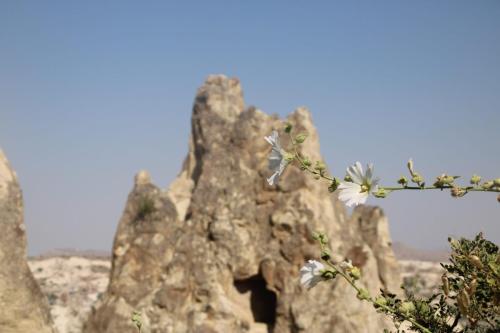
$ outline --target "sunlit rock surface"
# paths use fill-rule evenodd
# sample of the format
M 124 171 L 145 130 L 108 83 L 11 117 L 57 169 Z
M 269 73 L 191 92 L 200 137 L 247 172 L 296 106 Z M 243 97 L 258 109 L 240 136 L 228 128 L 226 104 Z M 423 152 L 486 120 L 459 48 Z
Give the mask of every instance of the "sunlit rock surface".
M 28 267 L 27 261 L 25 225 L 23 219 L 23 209 L 22 194 L 15 173 L 1 150 L 0 151 L 0 333 L 52 333 L 53 331 L 47 302 Z
M 81 333 L 83 323 L 87 318 L 92 306 L 101 294 L 106 290 L 109 279 L 110 262 L 109 258 L 89 257 L 79 256 L 60 256 L 46 256 L 31 258 L 28 263 L 34 276 L 47 299 L 49 303 L 51 316 L 55 326 L 59 333 Z
M 222 76 L 210 76 L 198 92 L 194 102 L 189 150 L 180 174 L 168 189 L 164 190 L 152 184 L 147 172 L 141 171 L 129 196 L 114 240 L 111 278 L 107 292 L 97 303 L 84 328 L 85 333 L 111 333 L 134 332 L 130 317 L 133 311 L 142 312 L 144 333 L 193 332 L 205 333 L 228 332 L 381 332 L 385 322 L 370 305 L 358 301 L 352 289 L 340 279 L 332 283 L 323 283 L 307 292 L 298 282 L 299 270 L 306 260 L 319 257 L 319 250 L 312 236 L 312 231 L 321 230 L 329 234 L 335 260 L 350 259 L 361 268 L 363 275 L 362 283 L 374 294 L 381 288 L 398 289 L 400 282 L 398 267 L 391 250 L 387 222 L 380 209 L 366 207 L 356 210 L 352 219 L 347 216 L 340 202 L 328 192 L 327 185 L 293 167 L 287 168 L 279 185 L 272 187 L 267 184 L 267 157 L 271 146 L 263 139 L 274 129 L 282 129 L 283 121 L 252 107 L 245 107 L 240 81 Z M 321 159 L 318 136 L 309 112 L 304 108 L 299 108 L 288 117 L 296 131 L 310 134 L 301 149 L 312 160 Z M 284 136 L 282 142 L 285 149 L 290 141 Z M 334 142 L 328 149 L 335 149 Z

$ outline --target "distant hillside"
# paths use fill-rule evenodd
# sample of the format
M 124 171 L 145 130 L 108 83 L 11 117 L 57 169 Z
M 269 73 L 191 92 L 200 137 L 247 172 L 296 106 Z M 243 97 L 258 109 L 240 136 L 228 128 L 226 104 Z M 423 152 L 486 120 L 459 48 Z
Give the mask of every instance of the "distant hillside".
M 450 253 L 445 250 L 428 250 L 416 249 L 399 242 L 394 242 L 392 246 L 398 260 L 413 260 L 437 262 L 447 261 Z M 110 252 L 102 250 L 83 250 L 67 248 L 65 249 L 55 249 L 48 251 L 36 256 L 30 256 L 29 259 L 34 260 L 55 257 L 80 257 L 92 259 L 111 259 L 111 255 Z
M 109 251 L 99 250 L 83 250 L 67 248 L 65 249 L 55 249 L 48 251 L 36 256 L 30 256 L 29 259 L 32 260 L 43 259 L 55 257 L 61 257 L 65 258 L 72 257 L 81 257 L 91 259 L 100 259 L 111 260 L 111 254 Z
M 402 243 L 394 242 L 392 247 L 398 260 L 417 260 L 421 261 L 442 262 L 448 261 L 449 256 L 449 252 L 445 250 L 426 250 L 416 249 L 408 246 Z

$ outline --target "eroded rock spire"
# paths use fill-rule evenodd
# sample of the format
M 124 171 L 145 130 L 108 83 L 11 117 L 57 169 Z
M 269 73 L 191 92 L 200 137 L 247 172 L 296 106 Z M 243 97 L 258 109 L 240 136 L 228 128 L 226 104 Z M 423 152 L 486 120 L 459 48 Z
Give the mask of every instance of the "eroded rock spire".
M 272 332 L 281 333 L 304 332 L 380 332 L 385 324 L 370 305 L 358 301 L 352 289 L 346 287 L 343 280 L 321 284 L 308 292 L 299 285 L 299 269 L 307 259 L 319 257 L 319 250 L 312 236 L 312 231 L 323 230 L 329 235 L 336 258 L 355 256 L 364 276 L 362 280 L 373 294 L 387 286 L 387 281 L 380 281 L 380 272 L 384 270 L 383 276 L 393 275 L 398 278 L 398 272 L 375 255 L 377 240 L 367 240 L 361 224 L 348 218 L 338 200 L 328 192 L 326 185 L 313 179 L 296 168 L 288 168 L 278 186 L 270 187 L 266 181 L 269 144 L 263 139 L 275 129 L 282 129 L 283 121 L 274 116 L 270 116 L 253 107 L 245 109 L 239 80 L 220 76 L 210 76 L 198 92 L 193 106 L 192 130 L 188 154 L 181 172 L 168 191 L 163 191 L 152 184 L 137 182 L 129 197 L 115 237 L 112 274 L 109 288 L 86 324 L 85 333 L 120 333 L 133 330 L 130 318 L 133 311 L 141 311 L 144 322 L 143 332 L 167 333 L 202 332 Z M 318 136 L 307 108 L 299 108 L 287 118 L 297 130 L 307 132 L 309 136 L 301 149 L 312 160 L 321 159 Z M 379 223 L 373 217 L 369 223 Z M 282 143 L 285 147 L 288 143 L 285 138 Z
M 41 292 L 27 264 L 26 240 L 25 227 L 23 219 L 23 209 L 22 194 L 15 173 L 0 148 L 0 275 L 0 333 L 25 333 L 30 332 L 53 333 L 48 304 L 46 298 Z

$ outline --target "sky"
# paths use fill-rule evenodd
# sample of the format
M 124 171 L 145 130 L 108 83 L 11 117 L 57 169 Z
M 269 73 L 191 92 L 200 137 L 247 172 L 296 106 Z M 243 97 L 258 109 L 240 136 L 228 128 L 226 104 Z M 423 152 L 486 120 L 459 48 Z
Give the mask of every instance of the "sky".
M 333 173 L 343 176 L 346 167 L 356 161 L 372 162 L 383 184 L 391 185 L 406 172 L 406 161 L 412 156 L 416 167 L 429 182 L 442 172 L 464 176 L 465 183 L 474 172 L 486 178 L 500 177 L 500 1 L 358 1 L 354 2 L 230 1 L 6 1 L 0 1 L 0 145 L 17 172 L 24 194 L 29 251 L 31 255 L 62 248 L 110 250 L 116 228 L 137 170 L 149 169 L 156 184 L 165 188 L 174 179 L 187 152 L 191 110 L 196 90 L 209 74 L 219 73 L 240 78 L 247 104 L 284 117 L 299 106 L 308 106 L 319 132 L 323 156 Z M 381 206 L 388 216 L 393 239 L 417 248 L 446 249 L 448 236 L 471 236 L 482 230 L 490 240 L 500 242 L 500 207 L 493 193 L 473 193 L 461 199 L 452 199 L 448 193 L 402 192 L 383 200 L 371 198 L 369 203 Z

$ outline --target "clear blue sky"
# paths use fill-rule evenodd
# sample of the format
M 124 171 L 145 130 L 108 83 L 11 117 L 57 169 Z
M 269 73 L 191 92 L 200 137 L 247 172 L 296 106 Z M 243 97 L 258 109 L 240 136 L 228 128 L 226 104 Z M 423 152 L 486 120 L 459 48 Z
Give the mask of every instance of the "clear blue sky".
M 487 177 L 500 177 L 500 1 L 363 1 L 355 2 L 227 1 L 172 2 L 162 1 L 11 1 L 0 1 L 0 144 L 18 173 L 24 192 L 30 254 L 35 254 L 54 248 L 109 249 L 135 172 L 145 167 L 159 186 L 166 187 L 177 174 L 187 150 L 192 102 L 197 88 L 210 73 L 220 73 L 241 78 L 247 104 L 284 116 L 300 105 L 308 106 L 318 127 L 324 155 L 331 169 L 343 175 L 345 166 L 357 160 L 375 163 L 376 173 L 388 184 L 405 172 L 406 159 L 413 157 L 417 167 L 429 180 L 442 171 L 468 176 L 475 172 Z M 493 195 L 478 193 L 457 201 L 442 193 L 397 193 L 385 200 L 369 200 L 382 206 L 388 214 L 394 239 L 417 247 L 445 248 L 448 234 L 470 236 L 482 229 L 490 239 L 500 242 L 500 206 Z

